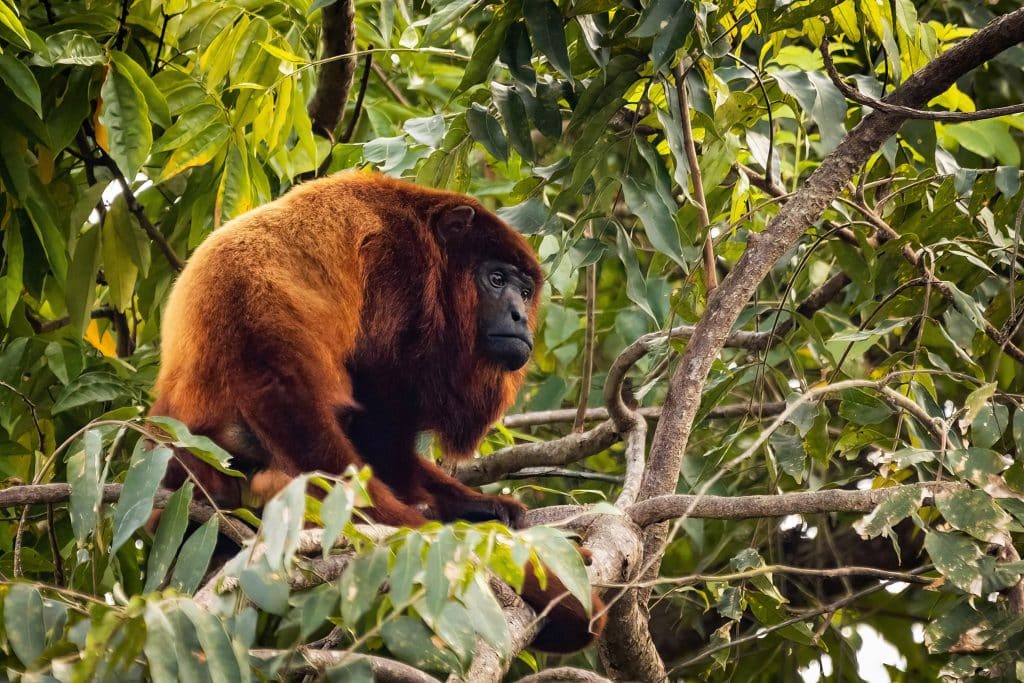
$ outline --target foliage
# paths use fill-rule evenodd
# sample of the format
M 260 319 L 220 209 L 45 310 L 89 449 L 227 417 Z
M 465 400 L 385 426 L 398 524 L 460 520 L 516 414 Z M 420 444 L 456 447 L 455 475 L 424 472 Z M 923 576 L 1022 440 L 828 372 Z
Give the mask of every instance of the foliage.
M 494 525 L 431 526 L 372 544 L 348 521 L 359 479 L 344 479 L 317 510 L 356 555 L 339 581 L 295 592 L 285 571 L 313 561 L 294 554 L 306 502 L 299 488 L 284 492 L 259 532 L 266 555 L 229 564 L 249 605 L 240 608 L 236 591 L 207 611 L 194 601 L 224 517 L 188 529 L 188 503 L 203 493 L 188 486 L 170 499 L 154 537 L 143 530 L 169 450 L 141 451 L 140 431 L 226 466 L 223 453 L 170 424 L 142 422 L 158 361 L 160 311 L 179 265 L 212 229 L 313 174 L 361 166 L 480 196 L 534 242 L 549 278 L 531 379 L 518 408 L 532 411 L 602 403 L 605 373 L 620 352 L 641 335 L 700 319 L 708 299 L 700 255 L 710 235 L 721 275 L 740 267 L 745 245 L 866 113 L 846 101 L 825 72 L 818 45 L 826 37 L 841 72 L 865 94 L 883 93 L 1013 4 L 846 0 L 612 3 L 604 0 L 436 0 L 426 3 L 357 2 L 357 46 L 374 48 L 374 62 L 352 141 L 334 143 L 313 134 L 306 108 L 315 86 L 322 2 L 195 0 L 55 3 L 0 0 L 0 227 L 3 231 L 0 285 L 0 474 L 9 484 L 71 482 L 68 504 L 5 509 L 0 524 L 0 568 L 3 600 L 2 660 L 10 677 L 26 671 L 55 679 L 238 679 L 273 674 L 288 661 L 252 664 L 252 647 L 291 649 L 342 624 L 345 648 L 391 656 L 437 672 L 465 670 L 477 635 L 511 657 L 505 629 L 480 567 L 516 584 L 518 567 L 533 553 L 580 586 L 582 568 L 564 537 L 536 530 L 511 535 Z M 775 522 L 686 519 L 668 549 L 650 629 L 675 676 L 772 681 L 803 667 L 831 667 L 838 677 L 855 681 L 863 625 L 895 645 L 906 662 L 893 679 L 967 678 L 982 670 L 1018 677 L 1023 622 L 1007 598 L 1024 571 L 1015 550 L 1024 520 L 1024 356 L 1016 355 L 1024 309 L 1019 288 L 1022 114 L 969 122 L 910 121 L 890 140 L 763 283 L 739 324 L 766 340 L 756 348 L 728 347 L 714 365 L 681 471 L 680 490 L 695 491 L 726 469 L 708 492 L 729 495 L 882 486 L 943 479 L 966 487 L 927 506 L 918 494 L 894 496 L 868 516 L 806 516 L 781 534 Z M 1024 47 L 1002 53 L 931 103 L 935 110 L 966 112 L 1024 101 Z M 773 405 L 842 378 L 886 383 L 920 410 L 913 415 L 874 388 L 849 389 L 797 409 L 752 458 L 736 459 L 770 423 Z M 517 491 L 532 506 L 613 498 L 617 486 L 599 479 L 552 477 Z M 930 581 L 877 592 L 882 580 L 795 575 L 777 565 L 898 567 Z M 660 406 L 677 343 L 662 345 L 637 364 L 631 383 L 643 406 Z M 497 430 L 482 450 L 566 433 L 567 425 Z M 621 446 L 583 461 L 582 474 L 622 474 Z M 683 119 L 690 120 L 700 151 L 697 170 L 686 162 Z M 596 332 L 593 382 L 584 381 L 587 331 Z M 698 218 L 695 169 L 704 185 L 709 226 Z M 124 483 L 120 503 L 103 502 L 103 483 Z M 815 309 L 796 309 L 838 281 L 841 285 Z M 749 406 L 720 418 L 713 410 L 728 403 Z M 529 654 L 514 666 L 519 674 L 538 661 Z M 681 110 L 678 87 L 684 81 L 690 106 Z M 589 651 L 574 661 L 594 667 Z

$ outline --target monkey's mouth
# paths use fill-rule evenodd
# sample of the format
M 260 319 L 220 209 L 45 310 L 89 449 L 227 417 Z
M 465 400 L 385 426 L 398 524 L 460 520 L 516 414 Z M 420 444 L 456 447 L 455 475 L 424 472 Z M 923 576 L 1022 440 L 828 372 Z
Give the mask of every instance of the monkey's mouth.
M 487 336 L 493 345 L 505 346 L 513 348 L 518 347 L 524 348 L 527 353 L 532 352 L 533 342 L 531 338 L 524 335 L 516 334 L 491 334 Z
M 498 364 L 508 371 L 516 371 L 525 365 L 528 361 L 532 352 L 533 344 L 531 337 L 521 334 L 488 334 L 484 346 L 484 354 L 491 361 Z

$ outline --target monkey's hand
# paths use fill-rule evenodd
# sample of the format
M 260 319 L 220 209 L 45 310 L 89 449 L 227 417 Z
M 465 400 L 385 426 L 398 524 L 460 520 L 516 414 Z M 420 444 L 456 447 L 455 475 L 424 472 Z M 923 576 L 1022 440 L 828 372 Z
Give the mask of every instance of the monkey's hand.
M 436 499 L 438 516 L 444 521 L 461 520 L 472 522 L 478 522 L 496 520 L 513 529 L 518 529 L 524 527 L 524 514 L 527 508 L 520 502 L 512 497 L 504 496 L 495 496 L 479 494 L 475 496 L 443 499 Z

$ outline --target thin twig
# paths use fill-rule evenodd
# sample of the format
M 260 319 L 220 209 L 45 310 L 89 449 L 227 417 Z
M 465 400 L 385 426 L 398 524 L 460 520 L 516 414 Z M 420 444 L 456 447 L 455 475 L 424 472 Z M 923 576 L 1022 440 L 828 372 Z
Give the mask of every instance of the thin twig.
M 858 103 L 886 113 L 898 115 L 910 119 L 952 122 L 962 122 L 982 120 L 1017 114 L 1024 113 L 1024 104 L 1011 105 L 972 112 L 940 112 L 924 110 L 892 103 L 869 96 L 844 81 L 836 69 L 830 53 L 827 36 L 822 39 L 820 48 L 825 68 L 832 81 L 845 97 Z
M 597 264 L 593 263 L 586 268 L 586 331 L 582 372 L 578 405 L 573 425 L 573 432 L 583 432 L 587 406 L 591 389 L 593 371 L 596 330 L 596 323 L 595 302 L 597 294 L 597 284 L 596 280 Z M 590 239 L 593 235 L 592 228 L 589 222 L 584 229 L 584 236 Z
M 345 131 L 341 139 L 341 143 L 349 143 L 352 139 L 361 116 L 364 100 L 368 85 L 369 77 L 373 63 L 373 57 L 372 52 L 368 52 L 365 57 L 364 62 L 364 69 L 361 77 L 360 84 L 353 110 Z M 370 45 L 367 49 L 372 50 L 374 46 Z
M 678 63 L 673 70 L 676 91 L 679 105 L 680 121 L 690 177 L 693 187 L 693 199 L 697 209 L 698 227 L 706 233 L 703 250 L 706 289 L 708 293 L 712 292 L 718 285 L 713 238 L 709 230 L 710 223 L 700 167 L 697 156 L 690 117 L 685 75 L 682 63 Z

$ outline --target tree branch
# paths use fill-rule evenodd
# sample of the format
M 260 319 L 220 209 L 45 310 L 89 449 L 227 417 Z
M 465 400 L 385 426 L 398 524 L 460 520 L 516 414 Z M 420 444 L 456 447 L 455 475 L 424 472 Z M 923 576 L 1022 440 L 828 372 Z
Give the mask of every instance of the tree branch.
M 609 420 L 586 432 L 572 434 L 552 441 L 522 444 L 502 449 L 488 456 L 460 462 L 456 466 L 454 476 L 470 486 L 498 481 L 508 474 L 527 467 L 540 466 L 556 466 L 569 464 L 603 451 L 619 441 L 619 434 Z
M 287 650 L 265 649 L 254 649 L 249 651 L 249 655 L 255 659 L 266 660 L 285 658 L 286 662 L 279 672 L 287 672 L 294 676 L 303 676 L 321 674 L 327 669 L 345 663 L 365 662 L 369 664 L 373 675 L 373 680 L 385 683 L 439 683 L 439 679 L 433 677 L 407 664 L 388 658 L 336 650 L 322 650 L 306 647 Z
M 942 112 L 923 110 L 917 108 L 890 103 L 870 96 L 844 81 L 836 68 L 831 56 L 827 36 L 822 39 L 820 48 L 825 68 L 832 81 L 845 97 L 858 103 L 886 113 L 896 114 L 908 119 L 913 119 L 952 122 L 976 121 L 1021 113 L 1024 113 L 1024 104 L 1011 105 L 972 112 Z
M 354 5 L 353 0 L 338 0 L 322 9 L 322 44 L 321 59 L 330 59 L 319 66 L 316 90 L 307 108 L 314 132 L 334 142 L 334 132 L 341 120 L 353 81 L 355 66 L 355 58 L 333 59 L 329 58 L 353 52 L 355 38 Z
M 728 520 L 782 517 L 790 515 L 841 512 L 869 512 L 886 499 L 908 488 L 922 489 L 929 500 L 939 493 L 946 493 L 961 489 L 963 485 L 951 482 L 926 482 L 871 490 L 828 490 L 767 495 L 733 496 L 665 495 L 639 502 L 624 510 L 640 528 L 681 517 L 704 519 L 724 519 Z

